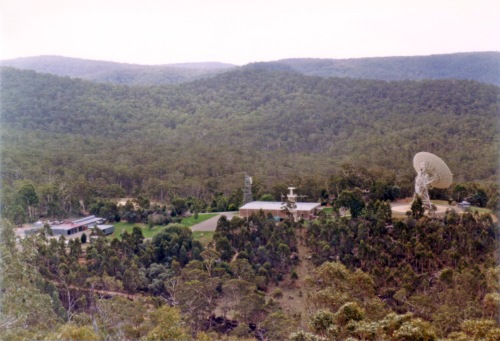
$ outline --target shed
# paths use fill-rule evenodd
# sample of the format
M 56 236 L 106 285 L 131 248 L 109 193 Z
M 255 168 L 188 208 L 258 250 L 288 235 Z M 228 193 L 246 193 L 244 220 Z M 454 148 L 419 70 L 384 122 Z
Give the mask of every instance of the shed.
M 114 231 L 114 225 L 106 225 L 102 224 L 100 225 L 95 225 L 95 229 L 96 228 L 102 231 L 104 235 L 109 235 L 113 233 Z
M 87 217 L 60 224 L 59 223 L 53 224 L 52 223 L 50 227 L 52 231 L 53 235 L 65 235 L 65 236 L 69 235 L 86 230 L 86 229 L 102 223 L 106 220 L 102 218 L 96 217 L 92 215 Z
M 471 204 L 471 203 L 468 202 L 464 200 L 464 201 L 461 202 L 457 204 L 461 209 L 466 210 L 470 208 Z

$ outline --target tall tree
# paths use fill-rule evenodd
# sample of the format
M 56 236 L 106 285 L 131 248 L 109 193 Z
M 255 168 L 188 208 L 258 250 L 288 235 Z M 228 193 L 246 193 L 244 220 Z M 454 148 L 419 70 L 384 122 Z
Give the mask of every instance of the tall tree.
M 342 207 L 348 208 L 351 214 L 351 217 L 354 218 L 358 217 L 361 213 L 365 205 L 362 195 L 362 192 L 358 189 L 352 190 L 354 191 L 346 190 L 342 191 L 338 197 L 334 202 L 334 206 L 338 209 Z
M 20 245 L 16 245 L 15 237 L 12 225 L 3 219 L 0 223 L 0 260 L 1 275 L 0 306 L 0 335 L 6 338 L 25 333 L 26 329 L 31 331 L 38 330 L 47 331 L 51 329 L 60 321 L 53 309 L 53 300 L 58 298 L 44 292 L 37 286 L 44 281 L 37 267 L 37 261 L 40 257 L 36 248 L 33 237 L 24 239 Z
M 39 199 L 36 193 L 34 186 L 30 184 L 26 184 L 20 188 L 18 192 L 20 200 L 25 208 L 27 209 L 28 215 L 30 222 L 35 221 L 36 209 L 39 203 Z

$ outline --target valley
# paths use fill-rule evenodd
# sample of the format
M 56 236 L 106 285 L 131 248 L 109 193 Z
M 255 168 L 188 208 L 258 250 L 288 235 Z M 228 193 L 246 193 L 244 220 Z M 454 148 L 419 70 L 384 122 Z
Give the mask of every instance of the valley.
M 240 66 L 218 63 L 170 65 L 152 67 L 56 57 L 39 57 L 2 62 L 0 99 L 1 193 L 1 300 L 0 335 L 6 340 L 365 340 L 497 340 L 500 336 L 499 314 L 498 213 L 500 209 L 498 79 L 498 52 L 409 57 L 395 57 L 349 60 L 289 59 Z M 416 175 L 411 160 L 421 150 L 439 155 L 450 168 L 454 180 L 449 187 L 428 191 L 433 203 L 441 207 L 435 215 L 424 212 L 421 200 L 413 199 Z M 113 226 L 114 232 L 106 237 L 95 231 L 90 238 L 51 237 L 48 228 L 25 238 L 16 237 L 17 225 L 95 215 Z M 252 201 L 284 203 L 280 215 L 257 211 L 244 217 L 236 213 L 244 203 L 244 177 L 250 176 Z M 293 217 L 284 202 L 289 186 L 295 186 L 299 199 L 321 209 L 300 219 Z M 465 202 L 472 206 L 466 209 L 457 207 Z

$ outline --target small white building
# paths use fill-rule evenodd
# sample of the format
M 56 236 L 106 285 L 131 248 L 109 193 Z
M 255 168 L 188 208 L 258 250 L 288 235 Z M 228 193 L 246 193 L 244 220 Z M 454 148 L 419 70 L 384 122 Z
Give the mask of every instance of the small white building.
M 458 206 L 458 207 L 465 211 L 466 210 L 470 208 L 471 205 L 472 204 L 464 200 L 456 205 Z

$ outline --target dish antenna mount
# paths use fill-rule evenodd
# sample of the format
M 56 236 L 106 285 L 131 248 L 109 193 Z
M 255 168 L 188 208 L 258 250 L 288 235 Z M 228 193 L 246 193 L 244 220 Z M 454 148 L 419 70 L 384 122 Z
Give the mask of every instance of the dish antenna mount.
M 423 205 L 426 209 L 431 209 L 431 204 L 428 192 L 429 188 L 439 188 L 444 189 L 450 187 L 453 177 L 449 168 L 443 160 L 435 155 L 427 152 L 418 152 L 413 159 L 413 166 L 417 173 L 417 176 L 415 180 L 415 194 L 421 198 Z
M 284 196 L 282 194 L 282 210 L 287 210 L 293 218 L 293 221 L 297 221 L 297 199 L 300 198 L 304 198 L 308 196 L 302 195 L 298 195 L 293 192 L 293 190 L 297 188 L 293 187 L 288 187 L 289 192 L 286 196 L 286 200 L 284 200 Z

